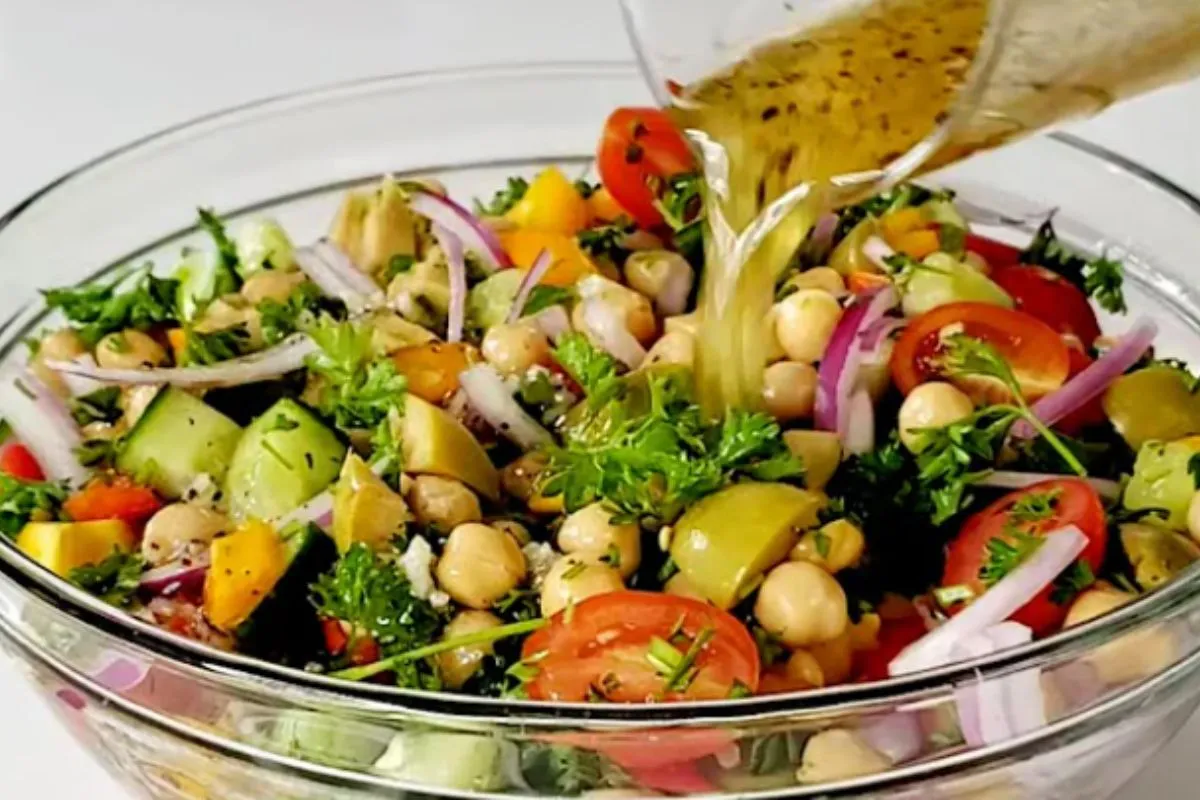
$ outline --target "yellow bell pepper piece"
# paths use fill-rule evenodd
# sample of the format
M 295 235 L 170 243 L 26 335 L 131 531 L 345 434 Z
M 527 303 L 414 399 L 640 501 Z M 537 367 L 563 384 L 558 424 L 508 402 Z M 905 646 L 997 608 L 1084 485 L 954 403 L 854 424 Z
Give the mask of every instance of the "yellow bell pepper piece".
M 83 522 L 30 522 L 22 529 L 17 538 L 17 546 L 24 553 L 56 574 L 65 577 L 75 568 L 102 561 L 115 551 L 130 552 L 135 544 L 135 534 L 125 522 L 118 520 L 99 520 Z
M 597 273 L 598 269 L 579 246 L 574 237 L 558 233 L 519 228 L 499 234 L 501 245 L 519 269 L 529 269 L 542 251 L 548 251 L 554 261 L 540 283 L 560 287 L 569 287 L 588 275 Z
M 929 229 L 913 231 L 897 237 L 895 247 L 898 251 L 918 260 L 922 259 L 938 251 L 940 247 L 940 239 L 937 231 Z
M 357 454 L 351 453 L 344 463 L 334 494 L 332 532 L 339 552 L 346 553 L 354 543 L 362 543 L 373 549 L 383 549 L 409 518 L 409 510 L 403 498 L 389 488 Z
M 905 234 L 925 228 L 928 224 L 920 209 L 913 207 L 907 207 L 885 214 L 880 221 L 880 226 L 884 237 L 894 248 L 896 239 Z
M 287 553 L 285 544 L 273 527 L 259 520 L 250 520 L 229 535 L 215 539 L 211 546 L 211 564 L 204 586 L 204 612 L 210 623 L 219 629 L 230 631 L 245 621 L 274 587 L 287 569 Z
M 515 204 L 506 215 L 506 219 L 520 227 L 572 236 L 587 226 L 591 215 L 588 204 L 576 188 L 558 168 L 551 167 L 541 171 L 530 185 L 522 199 Z
M 605 187 L 601 186 L 594 191 L 587 201 L 591 216 L 594 220 L 606 223 L 612 223 L 623 217 L 629 216 L 615 200 L 611 194 Z

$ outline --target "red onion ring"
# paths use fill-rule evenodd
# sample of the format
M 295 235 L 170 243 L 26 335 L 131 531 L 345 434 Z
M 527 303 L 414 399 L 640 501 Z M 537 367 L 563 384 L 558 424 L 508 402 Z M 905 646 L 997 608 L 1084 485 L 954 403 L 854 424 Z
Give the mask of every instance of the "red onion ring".
M 183 590 L 198 590 L 202 587 L 209 568 L 207 554 L 198 558 L 168 563 L 144 572 L 139 581 L 139 588 L 156 595 L 169 596 Z
M 416 191 L 410 202 L 410 207 L 419 214 L 446 228 L 460 239 L 467 251 L 475 255 L 489 273 L 501 269 L 512 267 L 513 263 L 501 245 L 496 234 L 462 206 L 447 198 L 424 191 Z
M 844 313 L 835 330 L 820 365 L 814 419 L 817 428 L 837 431 L 844 438 L 850 423 L 849 398 L 856 386 L 860 367 L 864 354 L 859 340 L 863 332 L 882 318 L 897 304 L 897 294 L 894 287 L 886 286 L 870 294 L 860 295 Z
M 968 745 L 975 747 L 996 744 L 1034 730 L 1046 724 L 1043 695 L 1039 669 L 1031 669 L 998 678 L 989 678 L 955 688 L 955 697 L 962 730 Z M 1013 622 L 1003 622 L 961 641 L 955 650 L 956 660 L 969 660 L 989 655 L 1004 649 L 1026 644 L 1032 640 L 1032 631 L 1026 626 Z
M 1008 489 L 1019 489 L 1049 480 L 1054 480 L 1067 478 L 1085 481 L 1094 488 L 1101 497 L 1111 500 L 1119 498 L 1122 491 L 1121 485 L 1118 481 L 1096 478 L 1079 478 L 1073 475 L 1068 476 L 1044 473 L 1033 473 L 999 470 L 994 470 L 975 483 L 980 486 Z
M 76 450 L 82 442 L 78 427 L 59 397 L 32 374 L 22 369 L 15 369 L 6 372 L 0 383 L 0 415 L 9 422 L 15 435 L 29 449 L 49 480 L 67 480 L 72 486 L 81 486 L 90 474 L 78 461 Z
M 1055 391 L 1043 397 L 1032 405 L 1031 410 L 1045 425 L 1052 425 L 1101 394 L 1112 383 L 1138 362 L 1149 348 L 1158 332 L 1157 324 L 1149 318 L 1141 318 L 1115 346 Z M 1037 433 L 1026 420 L 1020 420 L 1012 426 L 1011 436 L 1015 438 L 1031 438 Z
M 546 273 L 554 263 L 554 259 L 548 250 L 543 249 L 523 276 L 518 288 L 506 319 L 509 324 L 515 323 L 520 317 L 535 287 L 539 284 Z
M 449 302 L 446 341 L 452 343 L 459 342 L 462 338 L 465 315 L 467 288 L 465 260 L 462 239 L 435 221 L 432 226 L 432 231 L 446 257 L 449 280 Z
M 889 664 L 889 675 L 902 675 L 942 666 L 956 660 L 954 650 L 960 643 L 1004 621 L 1031 600 L 1073 563 L 1087 545 L 1087 537 L 1073 524 L 1045 534 L 1043 542 L 1032 555 L 955 616 L 906 648 Z
M 622 363 L 630 370 L 637 369 L 645 359 L 646 351 L 632 334 L 626 328 L 623 320 L 603 301 L 596 297 L 582 301 L 581 312 L 582 323 L 594 344 Z
M 473 409 L 479 413 L 498 434 L 508 439 L 525 450 L 531 450 L 553 442 L 551 434 L 521 408 L 512 395 L 508 386 L 500 375 L 493 367 L 486 365 L 476 365 L 459 374 L 460 384 Z
M 294 334 L 271 348 L 213 365 L 186 367 L 141 369 L 106 368 L 73 361 L 47 361 L 46 366 L 60 373 L 88 378 L 107 384 L 141 385 L 162 384 L 196 388 L 241 385 L 275 378 L 303 367 L 307 356 L 317 351 L 317 346 L 304 334 Z

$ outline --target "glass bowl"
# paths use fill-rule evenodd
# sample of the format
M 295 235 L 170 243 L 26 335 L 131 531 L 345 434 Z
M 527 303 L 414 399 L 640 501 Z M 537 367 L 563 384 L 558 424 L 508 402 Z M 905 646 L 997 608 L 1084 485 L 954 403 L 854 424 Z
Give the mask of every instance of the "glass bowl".
M 6 541 L 0 547 L 0 642 L 84 746 L 141 794 L 159 798 L 363 798 L 435 795 L 461 797 L 567 794 L 602 783 L 626 787 L 613 796 L 647 796 L 659 792 L 751 797 L 1100 798 L 1114 791 L 1177 731 L 1200 701 L 1200 585 L 1193 570 L 1113 615 L 987 659 L 893 680 L 732 702 L 655 706 L 558 705 L 409 692 L 374 684 L 348 684 L 213 650 L 163 633 L 92 598 L 33 564 Z M 566 64 L 428 73 L 385 78 L 274 99 L 216 114 L 142 140 L 66 175 L 0 219 L 0 260 L 5 297 L 34 297 L 34 287 L 80 280 L 147 258 L 169 263 L 180 246 L 201 240 L 191 221 L 195 204 L 211 205 L 230 219 L 269 212 L 301 241 L 321 234 L 345 188 L 391 173 L 435 174 L 458 196 L 487 195 L 509 175 L 553 162 L 583 174 L 605 115 L 615 106 L 647 101 L 646 89 L 631 65 Z M 1059 229 L 1077 247 L 1113 251 L 1128 262 L 1131 313 L 1152 315 L 1161 325 L 1160 353 L 1182 355 L 1200 346 L 1200 297 L 1187 286 L 1200 244 L 1200 200 L 1133 163 L 1067 136 L 1032 140 L 934 175 L 932 180 L 958 189 L 985 233 L 1025 238 L 1048 209 L 1060 208 Z M 1018 674 L 1038 676 L 1046 697 L 1048 724 L 1030 733 L 982 747 L 966 747 L 958 733 L 956 696 Z M 23 359 L 22 339 L 48 321 L 33 301 L 0 327 L 0 357 Z M 572 758 L 579 768 L 552 781 L 538 765 Z M 866 757 L 837 748 L 848 740 L 871 745 Z M 598 770 L 595 752 L 622 768 Z M 1120 332 L 1129 320 L 1107 320 L 1107 330 Z

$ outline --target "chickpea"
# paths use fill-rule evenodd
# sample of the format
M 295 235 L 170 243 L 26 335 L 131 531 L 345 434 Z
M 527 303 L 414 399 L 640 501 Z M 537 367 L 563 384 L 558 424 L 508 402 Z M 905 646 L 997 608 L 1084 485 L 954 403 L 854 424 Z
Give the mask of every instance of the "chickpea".
M 166 361 L 166 353 L 163 347 L 151 337 L 143 332 L 131 329 L 108 334 L 97 343 L 95 356 L 98 365 L 105 368 L 128 369 L 142 369 L 160 366 Z
M 570 605 L 581 601 L 589 597 L 622 590 L 624 586 L 619 573 L 611 567 L 603 564 L 584 561 L 572 556 L 565 556 L 555 562 L 543 580 L 540 598 L 541 611 L 544 617 L 549 617 Z
M 478 671 L 484 658 L 494 652 L 492 643 L 486 643 L 461 647 L 439 654 L 437 660 L 438 671 L 447 687 L 451 689 L 459 689 Z M 490 612 L 477 610 L 466 610 L 458 613 L 445 628 L 442 638 L 448 640 L 498 627 L 502 624 L 500 619 Z
M 665 314 L 677 314 L 684 310 L 694 281 L 694 273 L 691 266 L 681 254 L 665 250 L 645 250 L 629 254 L 624 265 L 625 279 L 629 286 L 642 294 L 652 298 L 659 311 Z
M 789 360 L 810 363 L 820 360 L 824 354 L 834 330 L 842 315 L 842 309 L 837 299 L 827 292 L 817 289 L 805 289 L 790 295 L 776 304 L 775 333 Z
M 1171 663 L 1177 654 L 1173 636 L 1168 630 L 1159 627 L 1148 630 L 1122 633 L 1119 638 L 1099 648 L 1087 656 L 1102 681 L 1109 685 L 1127 684 L 1150 675 Z M 1115 610 L 1136 599 L 1136 595 L 1118 590 L 1108 585 L 1100 585 L 1080 593 L 1072 603 L 1063 626 L 1069 627 L 1087 622 Z
M 814 289 L 826 292 L 837 298 L 843 297 L 848 292 L 843 278 L 837 271 L 829 267 L 815 267 L 794 275 L 785 282 L 785 287 L 793 287 L 797 290 Z
M 619 318 L 624 320 L 625 328 L 644 346 L 649 345 L 656 338 L 658 330 L 657 318 L 649 300 L 640 293 L 613 281 L 599 276 L 591 276 L 584 279 L 577 285 L 581 296 L 587 299 L 598 299 L 614 310 Z M 586 331 L 588 326 L 584 325 L 583 314 L 584 303 L 578 303 L 572 313 L 572 325 L 576 330 Z
M 1196 492 L 1193 496 L 1189 504 L 1187 515 L 1187 528 L 1189 533 L 1193 540 L 1200 542 L 1200 492 Z
M 639 567 L 641 556 L 641 531 L 636 523 L 613 523 L 613 514 L 600 503 L 593 503 L 574 512 L 565 519 L 557 535 L 557 544 L 565 554 L 574 555 L 589 561 L 603 558 L 626 579 Z
M 506 323 L 495 325 L 486 332 L 482 344 L 482 356 L 503 374 L 512 376 L 522 375 L 535 365 L 547 363 L 549 356 L 549 345 L 547 337 L 537 325 L 527 320 L 523 320 L 510 324 Z
M 805 650 L 797 650 L 792 652 L 784 666 L 784 672 L 790 684 L 797 690 L 808 688 L 820 688 L 826 685 L 824 674 L 820 662 L 809 652 Z
M 838 582 L 818 566 L 804 561 L 784 562 L 770 571 L 760 588 L 754 608 L 755 616 L 765 629 L 786 645 L 794 648 L 805 647 L 834 639 L 842 635 L 849 624 L 846 596 Z
M 787 353 L 777 334 L 777 320 L 779 316 L 779 307 L 777 303 L 769 309 L 764 321 L 764 333 L 766 360 L 768 365 L 787 359 Z
M 230 522 L 223 514 L 202 506 L 179 502 L 165 506 L 154 514 L 146 524 L 142 541 L 142 555 L 148 563 L 155 566 L 165 564 L 194 552 L 200 552 L 207 548 L 217 534 L 230 528 Z
M 434 475 L 418 475 L 413 480 L 407 498 L 415 517 L 420 524 L 429 525 L 444 531 L 449 531 L 464 523 L 477 522 L 483 518 L 479 501 L 475 494 L 463 484 L 452 479 Z
M 763 395 L 767 410 L 780 422 L 789 422 L 810 417 L 814 409 L 818 378 L 816 369 L 811 364 L 792 361 L 780 361 L 767 367 L 764 373 Z
M 519 547 L 523 547 L 531 542 L 532 538 L 530 533 L 526 526 L 518 522 L 510 520 L 497 520 L 489 523 L 494 527 L 510 536 L 516 542 Z
M 699 335 L 700 327 L 699 313 L 695 312 L 684 315 L 679 315 L 667 317 L 664 321 L 664 331 L 668 334 L 679 332 L 687 334 L 694 338 Z
M 704 601 L 708 600 L 699 589 L 680 571 L 667 580 L 663 588 L 664 593 L 676 596 L 684 597 Z
M 824 685 L 832 686 L 846 682 L 849 678 L 853 668 L 853 652 L 848 628 L 847 633 L 829 641 L 808 646 L 807 651 L 819 666 L 824 680 Z
M 695 351 L 695 339 L 690 335 L 679 331 L 666 333 L 655 342 L 648 352 L 642 366 L 667 365 L 678 365 L 691 367 L 694 363 Z
M 865 539 L 861 530 L 848 519 L 836 519 L 818 529 L 806 532 L 792 549 L 789 558 L 794 561 L 806 561 L 821 567 L 832 574 L 857 564 L 865 549 Z
M 130 386 L 122 389 L 120 403 L 123 413 L 123 420 L 130 429 L 135 425 L 151 402 L 157 395 L 162 387 L 149 385 L 147 386 Z
M 490 526 L 473 522 L 456 526 L 447 539 L 442 556 L 436 567 L 436 576 L 439 584 L 457 603 L 475 609 L 487 609 L 517 586 L 526 576 L 526 562 L 521 550 L 510 536 Z
M 39 358 L 48 361 L 68 361 L 87 353 L 87 348 L 80 336 L 73 329 L 63 328 L 47 335 L 39 342 L 37 354 Z
M 264 300 L 271 300 L 282 303 L 286 301 L 294 290 L 306 281 L 304 273 L 297 271 L 287 272 L 275 269 L 266 269 L 253 274 L 245 281 L 240 290 L 242 295 L 252 304 L 256 306 Z
M 886 757 L 868 745 L 855 733 L 846 729 L 832 728 L 818 733 L 808 739 L 796 777 L 800 783 L 810 784 L 849 779 L 879 773 L 891 768 L 892 764 Z
M 804 430 L 794 430 L 784 432 L 784 442 L 792 453 L 801 459 L 805 469 L 804 480 L 808 489 L 817 491 L 822 490 L 836 471 L 841 461 L 841 441 L 836 433 L 828 431 Z
M 928 382 L 915 387 L 904 400 L 899 411 L 898 427 L 901 441 L 913 453 L 919 452 L 923 443 L 923 436 L 919 433 L 920 429 L 942 427 L 967 417 L 975 410 L 971 399 L 954 385 L 942 382 Z

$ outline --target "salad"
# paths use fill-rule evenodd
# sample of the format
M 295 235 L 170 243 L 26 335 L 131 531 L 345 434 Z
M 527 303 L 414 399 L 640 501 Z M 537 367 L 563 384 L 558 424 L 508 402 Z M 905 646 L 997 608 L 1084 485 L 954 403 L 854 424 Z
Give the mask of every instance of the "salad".
M 689 148 L 661 111 L 618 109 L 601 134 L 595 185 L 553 167 L 509 182 L 470 209 L 436 181 L 389 178 L 345 196 L 324 239 L 299 247 L 277 223 L 256 219 L 231 232 L 213 212 L 199 211 L 212 247 L 185 250 L 171 272 L 136 269 L 90 285 L 45 290 L 45 303 L 66 321 L 31 338 L 29 362 L 5 374 L 0 393 L 8 440 L 0 453 L 0 530 L 26 555 L 85 590 L 179 636 L 350 681 L 556 702 L 669 702 L 731 699 L 882 679 L 988 654 L 1096 617 L 1167 581 L 1200 556 L 1200 394 L 1185 364 L 1155 357 L 1153 320 L 1126 319 L 1120 262 L 1073 253 L 1047 219 L 1023 247 L 978 236 L 951 192 L 907 185 L 820 218 L 780 280 L 772 314 L 760 323 L 773 348 L 760 406 L 706 417 L 693 398 L 698 285 L 704 271 L 702 182 Z M 1108 654 L 1100 675 L 1114 682 L 1153 668 L 1154 647 Z M 1012 731 L 1030 724 L 1028 713 L 1001 712 Z

